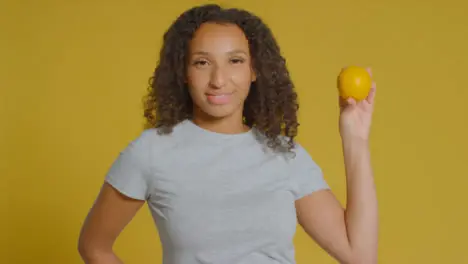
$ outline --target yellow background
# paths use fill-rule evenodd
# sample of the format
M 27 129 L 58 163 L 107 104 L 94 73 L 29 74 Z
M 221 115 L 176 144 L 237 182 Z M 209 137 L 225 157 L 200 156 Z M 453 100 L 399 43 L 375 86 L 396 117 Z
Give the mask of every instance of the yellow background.
M 330 184 L 341 201 L 345 201 L 345 181 L 338 133 L 335 78 L 342 66 L 355 64 L 372 66 L 378 86 L 375 119 L 372 134 L 372 150 L 381 216 L 380 263 L 403 264 L 468 263 L 468 210 L 467 186 L 468 142 L 467 74 L 468 68 L 468 3 L 462 0 L 420 1 L 387 0 L 383 1 L 244 1 L 227 1 L 229 5 L 247 8 L 264 18 L 274 31 L 286 57 L 302 103 L 300 114 L 302 124 L 299 139 L 322 167 Z M 1 263 L 18 264 L 81 263 L 76 248 L 78 234 L 83 220 L 97 193 L 109 166 L 120 150 L 141 131 L 143 122 L 140 101 L 157 60 L 163 32 L 180 12 L 202 1 L 51 1 L 3 1 L 0 7 L 1 43 L 1 71 L 0 198 L 2 208 L 0 244 Z M 128 263 L 160 263 L 161 254 L 158 236 L 146 207 L 126 229 L 116 244 L 116 252 Z M 299 229 L 296 238 L 298 263 L 336 263 Z

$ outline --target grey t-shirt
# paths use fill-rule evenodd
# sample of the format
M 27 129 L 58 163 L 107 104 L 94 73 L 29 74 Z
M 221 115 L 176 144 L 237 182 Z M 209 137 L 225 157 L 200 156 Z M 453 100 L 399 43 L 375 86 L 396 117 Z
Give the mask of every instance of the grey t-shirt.
M 298 143 L 294 155 L 274 153 L 261 143 L 261 138 L 254 128 L 246 133 L 232 135 L 215 133 L 204 129 L 187 120 L 178 124 L 171 135 L 158 135 L 155 129 L 147 129 L 124 149 L 108 171 L 106 181 L 123 194 L 134 199 L 146 200 L 158 230 L 163 249 L 163 264 L 291 264 L 295 262 L 293 239 L 297 224 L 295 200 L 317 190 L 328 188 L 320 169 L 305 150 Z

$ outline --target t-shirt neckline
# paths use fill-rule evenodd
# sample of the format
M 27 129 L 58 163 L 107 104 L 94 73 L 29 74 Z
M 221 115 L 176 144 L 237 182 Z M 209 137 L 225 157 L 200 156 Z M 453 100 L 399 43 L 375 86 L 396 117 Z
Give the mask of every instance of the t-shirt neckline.
M 199 126 L 192 121 L 194 120 L 186 119 L 184 122 L 193 132 L 199 135 L 213 139 L 220 139 L 227 140 L 242 139 L 246 138 L 251 137 L 253 132 L 253 128 L 251 128 L 247 131 L 239 133 L 233 134 L 222 133 L 208 130 Z

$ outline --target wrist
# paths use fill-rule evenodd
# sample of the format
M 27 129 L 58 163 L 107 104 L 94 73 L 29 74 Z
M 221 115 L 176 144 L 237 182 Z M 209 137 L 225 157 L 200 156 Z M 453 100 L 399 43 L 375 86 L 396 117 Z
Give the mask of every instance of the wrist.
M 347 137 L 341 137 L 342 141 L 342 145 L 345 147 L 362 148 L 368 148 L 370 144 L 368 138 L 361 137 L 355 136 L 349 136 Z

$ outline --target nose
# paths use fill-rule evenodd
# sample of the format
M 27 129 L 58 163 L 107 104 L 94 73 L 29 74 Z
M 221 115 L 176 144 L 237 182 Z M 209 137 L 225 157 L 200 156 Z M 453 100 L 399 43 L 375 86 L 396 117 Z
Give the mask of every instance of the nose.
M 219 89 L 224 87 L 225 86 L 227 77 L 225 76 L 225 72 L 222 67 L 218 66 L 214 67 L 213 66 L 213 70 L 211 74 L 210 85 L 214 88 L 215 88 Z

